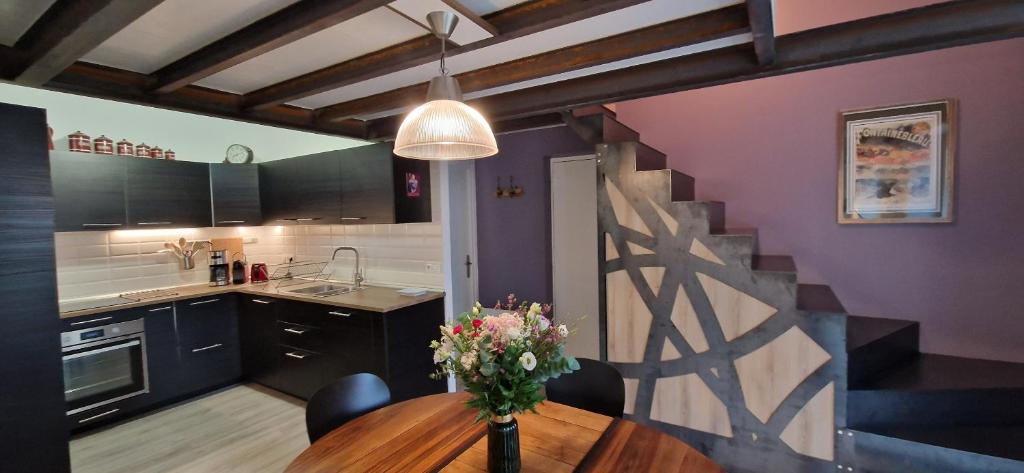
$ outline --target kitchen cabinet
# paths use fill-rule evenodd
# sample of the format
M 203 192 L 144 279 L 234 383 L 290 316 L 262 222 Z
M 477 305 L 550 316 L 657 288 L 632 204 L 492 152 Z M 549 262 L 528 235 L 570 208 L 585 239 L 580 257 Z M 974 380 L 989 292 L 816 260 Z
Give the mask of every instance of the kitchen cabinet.
M 178 350 L 178 343 L 175 325 L 174 304 L 170 302 L 142 308 L 145 312 L 144 318 L 146 334 L 146 349 L 149 385 L 148 404 L 154 405 L 176 398 L 185 393 L 180 387 L 183 374 L 182 365 Z
M 263 219 L 266 224 L 280 224 L 284 221 L 309 224 L 336 224 L 341 222 L 341 170 L 337 163 L 336 152 L 327 152 L 305 156 L 268 162 L 259 165 L 261 199 Z
M 212 201 L 213 226 L 247 226 L 260 225 L 262 221 L 259 184 L 259 172 L 257 164 L 237 164 L 215 163 L 210 165 L 210 185 Z
M 395 197 L 392 172 L 392 144 L 388 142 L 340 150 L 336 155 L 341 171 L 341 214 L 342 223 L 352 224 L 395 223 L 394 206 Z
M 3 269 L 0 273 L 0 317 L 3 321 L 3 329 L 0 333 L 0 356 L 4 360 L 0 369 L 0 472 L 69 472 L 68 436 L 63 428 L 66 420 L 61 368 L 60 323 L 57 317 L 55 254 L 54 247 L 54 202 L 51 196 L 50 167 L 47 158 L 46 110 L 0 103 L 0 225 L 5 235 L 0 241 L 0 254 L 5 255 Z
M 68 231 L 111 230 L 123 228 L 127 225 L 125 194 L 126 158 L 78 153 L 50 151 L 50 164 L 55 210 L 55 231 Z
M 208 164 L 202 163 L 131 158 L 125 158 L 127 163 L 125 191 L 127 206 L 128 226 L 141 228 L 209 227 L 211 223 L 211 208 L 209 170 Z
M 277 386 L 278 352 L 278 309 L 284 302 L 276 299 L 244 295 L 239 296 L 240 302 L 239 324 L 243 374 L 246 378 L 267 386 L 273 387 Z
M 182 367 L 182 377 L 181 386 L 184 393 L 204 390 L 240 379 L 242 374 L 236 301 L 233 293 L 175 302 L 179 355 Z

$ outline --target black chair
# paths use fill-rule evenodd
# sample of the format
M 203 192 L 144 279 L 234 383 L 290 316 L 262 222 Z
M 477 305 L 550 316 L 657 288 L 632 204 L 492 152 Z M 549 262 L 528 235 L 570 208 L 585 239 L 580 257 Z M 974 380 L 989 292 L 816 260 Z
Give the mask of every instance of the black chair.
M 351 420 L 389 404 L 391 398 L 389 388 L 381 378 L 369 373 L 358 373 L 340 379 L 319 389 L 310 399 L 306 408 L 306 421 L 309 438 L 311 443 Z
M 570 374 L 564 374 L 557 378 L 548 380 L 545 385 L 547 397 L 551 401 L 614 417 L 622 417 L 625 403 L 625 387 L 623 379 L 617 369 L 606 363 L 596 360 L 579 358 L 581 369 Z

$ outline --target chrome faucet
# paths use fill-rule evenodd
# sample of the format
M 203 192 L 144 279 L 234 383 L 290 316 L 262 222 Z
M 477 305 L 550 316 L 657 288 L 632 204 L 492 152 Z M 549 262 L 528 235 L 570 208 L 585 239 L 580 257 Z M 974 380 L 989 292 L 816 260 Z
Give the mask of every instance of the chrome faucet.
M 361 287 L 364 280 L 360 264 L 360 254 L 356 248 L 349 246 L 342 246 L 335 249 L 332 258 L 332 263 L 335 259 L 339 251 L 346 250 L 352 251 L 355 255 L 356 260 L 353 278 L 354 284 L 357 289 Z

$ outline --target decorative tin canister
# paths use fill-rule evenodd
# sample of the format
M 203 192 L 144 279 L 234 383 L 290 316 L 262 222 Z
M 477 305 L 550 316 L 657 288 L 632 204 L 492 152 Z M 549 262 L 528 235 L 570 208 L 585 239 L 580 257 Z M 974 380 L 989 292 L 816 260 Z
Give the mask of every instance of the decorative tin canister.
M 164 154 L 162 149 L 158 146 L 155 146 L 150 149 L 149 153 L 149 157 L 153 159 L 164 159 Z
M 134 156 L 134 147 L 133 143 L 129 142 L 125 139 L 123 139 L 117 143 L 117 149 L 116 154 L 122 156 Z
M 53 136 L 54 132 L 52 128 L 48 126 L 48 149 L 52 151 L 53 150 L 55 149 L 53 140 Z
M 77 131 L 68 135 L 69 143 L 69 151 L 76 152 L 90 153 L 92 152 L 90 136 L 85 134 L 80 131 Z
M 173 150 L 169 149 L 168 149 L 164 151 L 164 159 L 169 160 L 175 160 L 176 154 Z
M 150 158 L 150 153 L 151 147 L 145 144 L 146 143 L 141 143 L 135 147 L 135 156 L 142 158 Z
M 113 140 L 103 135 L 102 135 L 94 140 L 94 151 L 96 154 L 113 155 L 114 153 L 114 145 Z

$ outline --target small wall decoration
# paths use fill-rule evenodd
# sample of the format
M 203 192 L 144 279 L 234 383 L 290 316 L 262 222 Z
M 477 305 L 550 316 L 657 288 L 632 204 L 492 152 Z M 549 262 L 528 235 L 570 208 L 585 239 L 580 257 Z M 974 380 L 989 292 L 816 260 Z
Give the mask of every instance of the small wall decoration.
M 496 196 L 499 198 L 514 198 L 522 196 L 524 193 L 524 188 L 514 183 L 514 176 L 509 176 L 509 187 L 502 187 L 502 180 L 500 176 L 497 177 L 497 185 Z
M 955 101 L 949 99 L 938 101 L 841 112 L 839 125 L 840 141 L 838 184 L 837 221 L 841 224 L 879 223 L 949 223 L 953 221 L 955 130 Z
M 418 198 L 421 194 L 420 179 L 417 173 L 411 172 L 405 172 L 406 193 L 406 197 L 414 198 Z
M 252 163 L 254 158 L 254 153 L 252 149 L 244 145 L 238 144 L 232 144 L 227 148 L 225 156 L 224 163 Z

